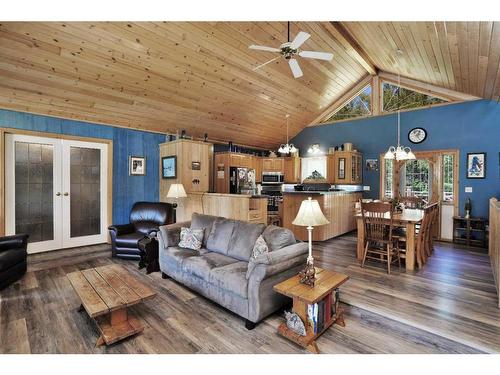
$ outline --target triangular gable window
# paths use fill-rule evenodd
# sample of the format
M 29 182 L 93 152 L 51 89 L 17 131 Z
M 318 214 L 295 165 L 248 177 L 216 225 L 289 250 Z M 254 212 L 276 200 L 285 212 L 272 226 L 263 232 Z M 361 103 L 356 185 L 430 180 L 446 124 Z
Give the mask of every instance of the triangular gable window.
M 398 87 L 397 85 L 384 82 L 383 85 L 383 111 L 388 112 L 397 111 L 398 109 L 403 110 L 429 106 L 442 103 L 446 103 L 446 101 L 442 99 L 418 92 L 402 87 Z
M 348 102 L 342 107 L 331 115 L 329 118 L 324 121 L 326 123 L 340 120 L 344 120 L 367 116 L 371 116 L 371 86 L 369 85 L 360 92 L 360 93 Z

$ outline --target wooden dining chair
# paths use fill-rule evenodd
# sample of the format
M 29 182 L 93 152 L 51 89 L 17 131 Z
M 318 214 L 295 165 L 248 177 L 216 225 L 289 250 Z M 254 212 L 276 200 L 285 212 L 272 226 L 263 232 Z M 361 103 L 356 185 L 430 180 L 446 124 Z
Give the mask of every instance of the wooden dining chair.
M 431 256 L 434 250 L 434 228 L 437 224 L 439 219 L 439 206 L 437 202 L 436 202 L 427 206 L 430 216 L 428 224 L 428 230 L 426 234 L 427 235 L 426 244 L 427 244 L 425 249 L 427 257 Z
M 426 263 L 428 258 L 432 255 L 433 251 L 434 236 L 433 235 L 433 228 L 436 224 L 438 219 L 438 202 L 425 206 L 424 211 L 424 215 L 420 229 L 417 235 L 416 242 L 416 253 L 417 263 L 420 269 Z
M 416 256 L 417 264 L 419 268 L 423 267 L 428 257 L 429 235 L 428 235 L 430 227 L 431 217 L 431 207 L 427 205 L 424 209 L 423 219 L 416 237 L 415 248 L 415 252 Z
M 363 257 L 361 267 L 364 267 L 367 258 L 383 262 L 387 264 L 387 273 L 391 274 L 391 263 L 397 261 L 400 268 L 401 265 L 399 252 L 396 245 L 396 240 L 392 237 L 393 225 L 393 207 L 391 203 L 375 202 L 365 203 L 361 202 L 361 210 L 365 233 L 365 243 Z
M 410 209 L 422 209 L 425 205 L 425 200 L 419 197 L 415 196 L 401 196 L 399 197 L 398 198 L 398 202 L 403 204 L 405 208 Z

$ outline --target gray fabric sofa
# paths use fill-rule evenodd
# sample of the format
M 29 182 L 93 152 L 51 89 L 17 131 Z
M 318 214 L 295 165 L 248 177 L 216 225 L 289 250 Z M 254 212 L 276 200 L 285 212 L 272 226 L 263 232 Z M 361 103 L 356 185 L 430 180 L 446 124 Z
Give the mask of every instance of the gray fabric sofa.
M 246 319 L 246 327 L 251 330 L 260 320 L 284 306 L 290 300 L 272 290 L 274 285 L 298 273 L 306 263 L 308 248 L 306 243 L 297 242 L 290 230 L 274 226 L 268 226 L 201 214 L 193 214 L 192 221 L 160 226 L 159 237 L 159 260 L 163 278 L 170 277 Z M 181 227 L 204 228 L 202 248 L 198 251 L 178 247 Z M 261 233 L 268 245 L 270 251 L 255 258 L 251 257 L 255 242 Z

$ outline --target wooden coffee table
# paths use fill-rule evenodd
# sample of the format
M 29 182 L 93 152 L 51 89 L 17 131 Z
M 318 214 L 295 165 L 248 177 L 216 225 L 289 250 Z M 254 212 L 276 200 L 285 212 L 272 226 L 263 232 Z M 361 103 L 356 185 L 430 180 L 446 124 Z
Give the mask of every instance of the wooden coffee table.
M 143 331 L 143 326 L 128 308 L 145 300 L 153 298 L 156 294 L 148 287 L 129 274 L 123 267 L 114 264 L 75 272 L 67 274 L 68 279 L 81 300 L 80 310 L 84 309 L 96 322 L 101 333 L 96 345 L 110 345 L 125 338 Z
M 278 333 L 283 336 L 301 346 L 314 353 L 319 353 L 319 349 L 316 343 L 316 339 L 332 325 L 337 324 L 343 327 L 345 326 L 342 308 L 339 307 L 335 315 L 331 317 L 320 332 L 314 333 L 312 328 L 308 322 L 307 313 L 308 309 L 308 305 L 312 305 L 320 301 L 326 297 L 350 278 L 347 275 L 315 267 L 316 273 L 316 279 L 314 288 L 300 283 L 300 276 L 296 275 L 274 286 L 274 290 L 293 299 L 293 310 L 301 319 L 306 329 L 306 335 L 302 336 L 288 328 L 285 322 L 278 327 Z

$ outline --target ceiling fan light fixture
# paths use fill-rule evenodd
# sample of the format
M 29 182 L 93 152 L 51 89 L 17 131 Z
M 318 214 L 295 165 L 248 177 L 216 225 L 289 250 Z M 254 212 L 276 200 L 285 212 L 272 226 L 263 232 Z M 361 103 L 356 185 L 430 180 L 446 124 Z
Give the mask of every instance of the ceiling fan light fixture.
M 281 57 L 288 61 L 289 66 L 292 72 L 294 78 L 299 78 L 303 76 L 303 73 L 295 57 L 298 56 L 304 58 L 328 61 L 333 60 L 333 53 L 327 52 L 307 51 L 303 51 L 299 49 L 311 36 L 309 33 L 301 31 L 297 34 L 292 42 L 290 42 L 290 24 L 288 21 L 288 37 L 287 42 L 281 44 L 279 48 L 256 45 L 249 45 L 249 49 L 267 52 L 275 52 L 279 53 L 279 56 L 257 66 L 252 69 L 254 71 L 259 69 L 267 65 Z
M 384 156 L 384 159 L 393 160 L 395 157 L 395 150 L 393 146 L 390 146 L 388 150 Z

